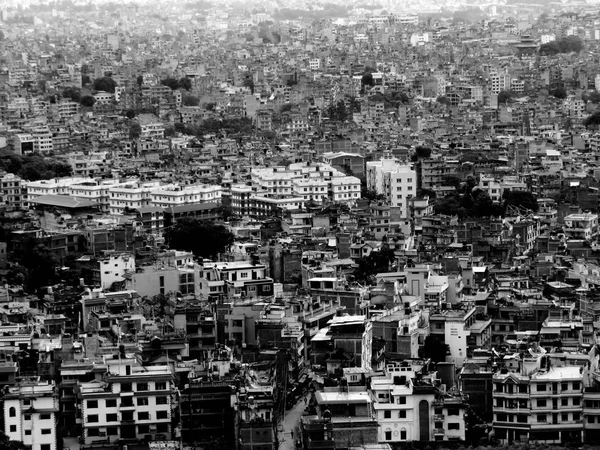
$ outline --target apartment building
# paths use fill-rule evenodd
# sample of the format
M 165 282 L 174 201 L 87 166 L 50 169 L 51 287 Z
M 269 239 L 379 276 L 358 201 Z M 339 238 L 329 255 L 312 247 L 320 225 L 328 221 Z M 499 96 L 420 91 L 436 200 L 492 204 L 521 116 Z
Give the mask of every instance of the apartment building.
M 190 204 L 201 203 L 217 203 L 221 201 L 222 187 L 218 185 L 195 185 L 181 186 L 175 185 L 173 186 L 163 186 L 153 190 L 150 194 L 150 205 L 155 207 L 166 208 Z
M 126 209 L 131 210 L 142 208 L 150 206 L 151 194 L 156 188 L 160 187 L 160 181 L 154 181 L 144 182 L 134 181 L 127 184 L 119 185 L 110 187 L 109 192 L 109 212 L 112 214 L 122 214 Z
M 533 353 L 520 359 L 514 358 L 510 361 L 506 361 L 506 367 L 493 375 L 493 404 L 494 418 L 492 426 L 496 437 L 503 445 L 518 442 L 543 443 L 582 442 L 584 430 L 582 393 L 583 393 L 583 376 L 581 368 L 576 366 L 560 366 L 560 360 L 549 357 L 534 349 Z
M 36 127 L 31 130 L 31 134 L 34 139 L 34 151 L 44 155 L 53 151 L 53 136 L 51 130 L 46 126 L 42 127 Z
M 46 180 L 31 181 L 25 182 L 25 184 L 27 195 L 27 201 L 29 202 L 41 196 L 48 195 L 67 195 L 71 194 L 71 186 L 77 184 L 95 182 L 91 179 L 82 177 L 66 177 L 62 178 L 57 178 Z
M 2 201 L 5 206 L 11 209 L 21 209 L 26 206 L 26 199 L 23 180 L 15 174 L 6 174 L 0 178 L 0 193 L 2 197 Z
M 12 441 L 18 441 L 34 450 L 57 450 L 58 446 L 56 429 L 58 406 L 58 397 L 56 387 L 53 381 L 40 381 L 38 377 L 22 381 L 13 386 L 8 387 L 3 397 L 4 425 L 4 434 Z
M 378 435 L 379 442 L 396 443 L 415 441 L 461 441 L 465 439 L 465 433 L 464 406 L 461 398 L 438 399 L 437 391 L 441 381 L 431 377 L 417 376 L 413 367 L 408 364 L 388 365 L 383 376 L 372 377 L 370 389 L 373 400 L 373 407 L 379 424 Z
M 367 188 L 374 190 L 379 194 L 384 195 L 391 206 L 400 208 L 401 217 L 408 217 L 409 213 L 409 203 L 410 199 L 416 196 L 417 188 L 417 174 L 411 165 L 400 165 L 396 159 L 383 159 L 379 161 L 367 162 Z
M 588 213 L 578 213 L 576 214 L 570 214 L 564 217 L 564 224 L 563 231 L 568 239 L 592 241 L 598 241 L 598 214 Z
M 158 440 L 170 440 L 172 436 L 172 419 L 173 399 L 175 395 L 174 378 L 168 366 L 141 366 L 135 357 L 123 354 L 106 357 L 104 361 L 108 368 L 108 376 L 101 382 L 81 383 L 78 398 L 82 421 L 82 438 L 86 446 L 101 443 L 113 443 L 117 442 L 133 444 Z
M 248 298 L 273 295 L 273 279 L 266 276 L 266 266 L 262 264 L 254 264 L 248 261 L 236 261 L 234 262 L 221 262 L 217 263 L 209 262 L 205 262 L 202 269 L 202 278 L 200 282 L 202 295 L 206 297 L 213 296 L 226 295 L 230 298 Z

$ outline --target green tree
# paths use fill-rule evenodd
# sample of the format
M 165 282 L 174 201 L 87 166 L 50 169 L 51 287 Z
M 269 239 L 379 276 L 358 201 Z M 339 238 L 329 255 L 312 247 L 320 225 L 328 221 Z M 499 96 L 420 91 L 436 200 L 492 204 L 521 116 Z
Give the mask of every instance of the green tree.
M 182 99 L 182 104 L 185 106 L 198 106 L 199 104 L 199 98 L 195 96 L 191 95 L 184 95 Z
M 62 92 L 62 97 L 64 98 L 68 98 L 75 102 L 79 103 L 81 100 L 81 94 L 79 89 L 72 87 L 67 87 L 69 88 L 65 88 Z
M 358 266 L 354 272 L 354 276 L 357 281 L 367 284 L 372 284 L 374 276 L 378 273 L 389 272 L 391 267 L 395 260 L 395 255 L 394 251 L 388 248 L 383 248 L 378 251 L 372 251 L 366 258 L 361 258 L 358 262 Z
M 508 102 L 512 102 L 515 95 L 512 91 L 507 91 L 503 90 L 498 93 L 498 104 L 505 104 Z
M 165 232 L 165 239 L 170 248 L 178 250 L 182 250 L 191 251 L 196 257 L 211 258 L 215 258 L 221 253 L 227 250 L 230 245 L 234 243 L 234 235 L 223 225 L 191 218 L 185 218 L 179 220 Z
M 591 128 L 589 127 L 597 128 L 600 124 L 600 111 L 595 111 L 589 116 L 584 119 L 583 124 L 586 128 Z
M 93 89 L 97 91 L 102 91 L 110 93 L 114 93 L 116 88 L 117 84 L 110 76 L 105 76 L 94 80 Z
M 133 122 L 130 127 L 130 138 L 134 139 L 138 139 L 141 135 L 141 127 L 139 123 L 135 122 Z
M 445 362 L 447 357 L 450 353 L 450 349 L 448 345 L 444 343 L 437 337 L 430 335 L 426 337 L 421 350 L 422 357 L 427 359 L 431 359 L 432 362 Z
M 86 95 L 81 98 L 81 105 L 87 107 L 93 107 L 96 102 L 96 100 L 94 96 L 90 95 Z
M 166 78 L 168 79 L 161 80 L 161 83 L 166 86 L 167 86 L 173 90 L 179 89 L 181 87 L 179 82 L 177 79 L 171 78 Z
M 189 91 L 192 89 L 192 80 L 188 77 L 183 77 L 185 78 L 181 78 L 179 82 L 181 88 L 186 90 Z
M 512 206 L 519 208 L 524 208 L 532 211 L 537 212 L 539 208 L 538 202 L 536 196 L 532 193 L 528 191 L 519 191 L 505 190 L 503 193 L 503 199 L 505 207 Z
M 562 86 L 560 86 L 550 91 L 550 95 L 554 96 L 556 98 L 560 99 L 564 99 L 567 97 L 567 93 L 566 89 Z

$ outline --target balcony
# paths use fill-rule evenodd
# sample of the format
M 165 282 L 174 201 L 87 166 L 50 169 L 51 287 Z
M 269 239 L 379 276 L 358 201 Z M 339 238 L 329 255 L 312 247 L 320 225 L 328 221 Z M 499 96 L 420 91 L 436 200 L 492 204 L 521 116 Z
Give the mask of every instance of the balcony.
M 442 428 L 434 428 L 433 431 L 434 435 L 437 436 L 443 436 L 445 434 L 445 430 Z
M 445 416 L 442 414 L 434 414 L 433 416 L 433 420 L 437 422 L 438 421 L 443 421 L 445 420 Z

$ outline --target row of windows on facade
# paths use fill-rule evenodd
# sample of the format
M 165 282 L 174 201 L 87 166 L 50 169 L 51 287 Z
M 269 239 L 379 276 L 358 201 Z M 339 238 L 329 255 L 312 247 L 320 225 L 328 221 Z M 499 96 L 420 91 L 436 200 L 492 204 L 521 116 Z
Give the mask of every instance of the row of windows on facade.
M 529 414 L 504 414 L 496 414 L 496 422 L 505 422 L 528 423 Z M 581 419 L 581 413 L 571 413 L 571 419 L 569 419 L 569 413 L 561 413 L 561 423 L 566 423 L 579 422 Z M 547 423 L 551 421 L 555 424 L 559 424 L 557 416 L 554 420 L 549 414 L 536 414 L 536 423 Z M 594 423 L 593 420 L 588 420 L 589 423 Z
M 166 410 L 156 411 L 156 420 L 168 419 L 170 413 Z M 151 416 L 150 412 L 137 412 L 138 420 L 151 420 Z M 115 422 L 119 421 L 117 413 L 111 413 L 106 415 L 105 422 Z M 98 423 L 100 415 L 87 415 L 87 423 Z M 125 416 L 126 412 L 122 412 L 123 420 L 128 420 Z M 129 419 L 133 419 L 132 415 Z
M 495 383 L 495 392 L 513 393 L 513 388 L 516 394 L 517 390 L 517 386 L 510 384 L 506 385 L 506 389 L 504 389 L 504 385 L 501 383 Z M 546 383 L 536 383 L 536 392 L 544 392 L 550 390 L 557 390 L 558 386 L 554 389 L 551 387 L 553 386 Z M 581 383 L 575 381 L 571 383 L 571 390 L 578 391 L 581 389 Z M 523 384 L 518 386 L 518 393 L 528 393 L 528 385 Z M 569 390 L 569 382 L 561 382 L 561 390 L 565 391 Z
M 87 428 L 87 436 L 90 437 L 119 436 L 119 428 L 116 426 L 106 426 L 106 432 L 102 432 L 100 428 Z M 170 427 L 168 423 L 160 423 L 156 425 L 156 433 L 169 433 L 169 429 Z M 150 425 L 142 424 L 137 425 L 137 430 L 138 434 L 147 434 L 151 432 Z
M 97 409 L 99 406 L 98 400 L 87 400 L 86 405 L 87 409 Z M 117 407 L 117 399 L 105 399 L 105 408 Z M 163 405 L 168 404 L 168 397 L 164 396 L 155 397 L 157 405 Z M 149 404 L 149 397 L 141 397 L 137 399 L 137 406 L 144 406 Z M 121 399 L 121 405 L 125 407 L 127 402 L 133 404 L 133 397 L 129 397 Z M 138 391 L 147 391 L 148 387 L 146 383 L 138 383 Z M 156 383 L 156 390 L 166 390 L 166 383 Z M 121 392 L 129 392 L 123 389 L 123 383 L 122 386 Z M 126 390 L 130 386 L 125 386 Z

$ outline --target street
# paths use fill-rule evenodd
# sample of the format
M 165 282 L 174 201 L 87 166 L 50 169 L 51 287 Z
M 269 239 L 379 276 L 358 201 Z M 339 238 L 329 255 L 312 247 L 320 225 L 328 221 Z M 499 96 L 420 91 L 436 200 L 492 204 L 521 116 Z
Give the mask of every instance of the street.
M 285 417 L 278 430 L 279 446 L 279 450 L 295 450 L 295 440 L 299 438 L 297 428 L 299 425 L 301 417 L 306 406 L 304 402 L 304 397 L 300 397 L 298 403 L 291 409 L 285 413 Z M 283 430 L 280 431 L 282 426 Z M 293 431 L 293 437 L 291 436 Z

